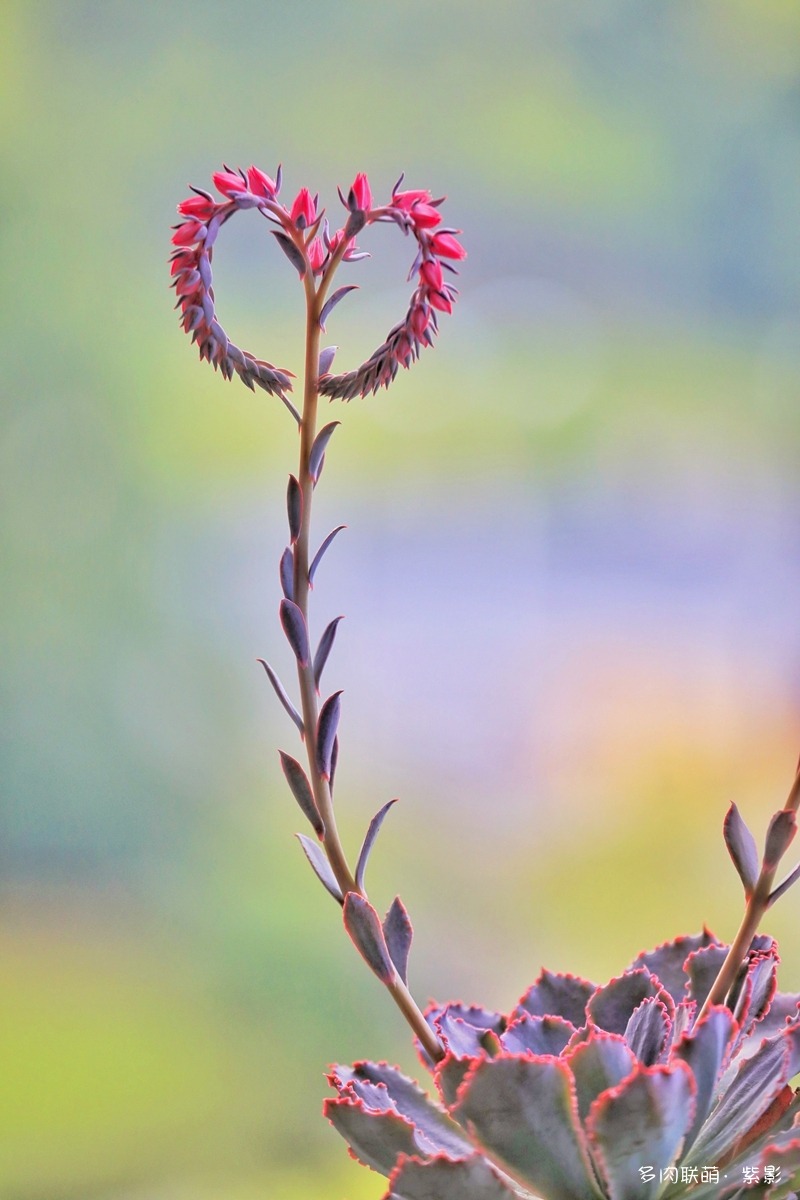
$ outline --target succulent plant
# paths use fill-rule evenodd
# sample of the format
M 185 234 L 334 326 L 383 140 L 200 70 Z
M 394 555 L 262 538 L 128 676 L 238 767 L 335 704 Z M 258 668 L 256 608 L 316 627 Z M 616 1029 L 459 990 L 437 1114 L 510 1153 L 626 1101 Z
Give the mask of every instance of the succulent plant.
M 800 1181 L 800 1096 L 788 1085 L 800 1068 L 800 995 L 776 994 L 777 944 L 757 932 L 768 908 L 800 878 L 800 864 L 776 885 L 776 871 L 798 829 L 800 764 L 785 805 L 771 817 L 762 855 L 734 804 L 724 820 L 723 837 L 744 889 L 745 911 L 730 947 L 706 931 L 640 955 L 624 973 L 603 987 L 544 971 L 508 1017 L 473 1005 L 449 1004 L 422 1011 L 408 989 L 407 966 L 412 936 L 411 920 L 398 896 L 382 921 L 369 900 L 364 880 L 368 859 L 393 800 L 383 804 L 370 823 L 353 869 L 341 841 L 335 820 L 334 793 L 342 702 L 338 689 L 321 701 L 321 678 L 333 648 L 341 616 L 327 623 L 312 652 L 309 598 L 319 565 L 342 526 L 334 527 L 311 556 L 311 507 L 337 420 L 318 428 L 319 400 L 364 397 L 392 384 L 400 368 L 410 367 L 438 333 L 439 314 L 451 312 L 458 292 L 446 278 L 466 255 L 455 230 L 442 225 L 441 203 L 426 190 L 401 190 L 402 175 L 385 204 L 375 206 L 367 175 L 357 174 L 342 203 L 348 215 L 333 235 L 315 196 L 302 187 L 289 207 L 278 201 L 282 174 L 224 169 L 211 176 L 219 197 L 200 189 L 179 204 L 170 266 L 182 327 L 216 371 L 278 397 L 297 423 L 300 444 L 297 475 L 289 475 L 286 497 L 289 541 L 279 560 L 280 620 L 297 676 L 297 704 L 266 660 L 259 660 L 302 741 L 306 765 L 280 750 L 280 763 L 290 791 L 316 837 L 297 835 L 314 873 L 341 909 L 346 933 L 406 1019 L 438 1094 L 434 1101 L 394 1066 L 366 1063 L 331 1070 L 338 1097 L 327 1102 L 326 1113 L 360 1161 L 390 1177 L 388 1200 L 670 1200 L 724 1200 L 742 1195 L 796 1200 Z M 301 409 L 289 399 L 295 375 L 233 344 L 218 322 L 211 265 L 219 231 L 235 214 L 251 210 L 278 227 L 270 231 L 302 283 L 306 301 L 306 347 Z M 354 238 L 378 223 L 393 225 L 411 240 L 415 254 L 408 277 L 416 280 L 405 314 L 361 366 L 341 374 L 331 373 L 336 346 L 320 347 L 330 314 L 356 285 L 330 290 L 338 267 L 366 258 Z
M 789 1199 L 800 1173 L 800 1095 L 788 1083 L 800 1068 L 800 995 L 776 993 L 777 945 L 770 937 L 756 936 L 724 1004 L 711 1004 L 696 1021 L 729 950 L 706 930 L 642 954 L 618 977 L 599 987 L 573 975 L 543 971 L 509 1015 L 459 1003 L 431 1007 L 425 1017 L 447 1051 L 432 1071 L 438 1098 L 432 1099 L 395 1067 L 366 1062 L 332 1068 L 330 1079 L 339 1096 L 326 1102 L 325 1111 L 358 1160 L 390 1178 L 387 1200 L 501 1200 L 534 1196 L 546 1200 L 652 1200 L 683 1196 L 696 1200 L 722 1200 L 742 1194 Z

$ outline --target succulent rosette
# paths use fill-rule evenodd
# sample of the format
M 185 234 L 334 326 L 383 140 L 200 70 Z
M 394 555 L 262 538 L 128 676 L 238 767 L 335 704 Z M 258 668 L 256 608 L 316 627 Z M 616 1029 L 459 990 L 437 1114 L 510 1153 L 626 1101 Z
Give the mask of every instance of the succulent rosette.
M 509 1015 L 458 1003 L 431 1007 L 425 1015 L 446 1051 L 432 1071 L 438 1097 L 434 1101 L 395 1067 L 367 1062 L 332 1068 L 330 1079 L 339 1096 L 326 1102 L 326 1116 L 349 1143 L 355 1158 L 390 1178 L 386 1200 L 506 1200 L 533 1196 L 546 1200 L 656 1200 L 687 1196 L 694 1200 L 724 1200 L 742 1195 L 791 1200 L 800 1179 L 800 1093 L 789 1085 L 800 1069 L 800 996 L 776 992 L 777 944 L 767 936 L 756 936 L 724 1004 L 704 1005 L 729 949 L 706 930 L 642 954 L 618 977 L 601 987 L 574 976 L 543 971 Z

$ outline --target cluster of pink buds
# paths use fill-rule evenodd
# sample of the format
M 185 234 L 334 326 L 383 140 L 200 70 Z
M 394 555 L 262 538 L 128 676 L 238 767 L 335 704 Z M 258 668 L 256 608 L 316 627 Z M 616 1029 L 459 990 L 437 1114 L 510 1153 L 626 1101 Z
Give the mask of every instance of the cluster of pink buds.
M 172 238 L 175 249 L 170 264 L 183 328 L 198 346 L 201 359 L 207 360 L 229 380 L 235 372 L 252 391 L 257 384 L 269 393 L 280 395 L 291 388 L 292 374 L 241 349 L 229 339 L 216 316 L 211 266 L 214 245 L 221 226 L 239 209 L 279 207 L 275 200 L 280 184 L 280 170 L 276 183 L 253 165 L 247 172 L 236 173 L 226 169 L 213 175 L 214 185 L 225 199 L 218 201 L 209 192 L 192 187 L 194 195 L 178 204 L 178 213 L 184 219 L 175 228 Z
M 393 190 L 390 205 L 365 213 L 366 221 L 393 221 L 405 232 L 415 237 L 419 248 L 408 277 L 417 276 L 418 284 L 403 320 L 392 328 L 384 341 L 360 367 L 343 375 L 324 377 L 320 383 L 320 391 L 329 397 L 348 400 L 356 396 L 376 392 L 381 386 L 388 387 L 395 377 L 400 366 L 407 368 L 415 361 L 423 345 L 431 345 L 438 330 L 437 311 L 451 313 L 457 290 L 445 281 L 444 272 L 456 273 L 449 260 L 466 258 L 466 251 L 456 237 L 460 230 L 441 227 L 442 218 L 439 209 L 444 197 L 434 200 L 427 190 L 400 191 L 402 176 Z M 361 181 L 364 197 L 372 201 L 366 176 L 357 176 L 356 185 Z M 358 198 L 355 185 L 345 203 L 352 208 Z
M 391 221 L 417 240 L 417 254 L 408 277 L 416 276 L 418 282 L 403 320 L 392 328 L 380 347 L 356 370 L 339 375 L 322 371 L 318 390 L 331 398 L 347 399 L 374 392 L 392 382 L 400 366 L 409 367 L 424 345 L 431 345 L 438 330 L 438 312 L 451 313 L 457 290 L 445 280 L 445 271 L 456 273 L 451 261 L 467 255 L 456 236 L 460 231 L 443 227 L 439 208 L 443 199 L 433 200 L 429 191 L 400 191 L 400 178 L 387 205 L 375 207 L 367 175 L 358 173 L 346 197 L 339 193 L 348 214 L 345 225 L 331 234 L 318 198 L 302 187 L 288 208 L 277 200 L 281 182 L 280 167 L 274 180 L 253 165 L 247 171 L 224 169 L 211 176 L 221 199 L 193 186 L 193 195 L 177 206 L 181 221 L 174 227 L 171 271 L 183 328 L 198 345 L 200 355 L 230 380 L 235 372 L 251 390 L 257 385 L 287 401 L 285 393 L 291 390 L 292 374 L 238 347 L 229 339 L 216 316 L 211 263 L 219 228 L 238 210 L 255 209 L 279 227 L 272 234 L 302 279 L 316 279 L 324 290 L 340 261 L 354 262 L 369 256 L 355 245 L 356 235 L 368 224 Z M 355 287 L 349 285 L 332 294 L 320 313 L 321 328 L 334 306 Z M 331 355 L 323 365 L 329 368 Z

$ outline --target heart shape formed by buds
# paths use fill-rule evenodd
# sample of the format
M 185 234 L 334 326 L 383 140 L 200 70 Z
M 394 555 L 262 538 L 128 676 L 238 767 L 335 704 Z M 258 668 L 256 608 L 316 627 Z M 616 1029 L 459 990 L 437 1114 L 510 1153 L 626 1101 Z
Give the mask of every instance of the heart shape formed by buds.
M 391 221 L 416 240 L 416 255 L 408 277 L 417 279 L 405 317 L 390 330 L 382 344 L 357 369 L 341 374 L 330 373 L 331 352 L 322 352 L 319 371 L 319 393 L 346 400 L 390 386 L 400 366 L 410 367 L 424 345 L 431 345 L 438 330 L 438 312 L 451 312 L 457 291 L 445 278 L 445 271 L 456 273 L 451 261 L 467 256 L 457 238 L 458 230 L 443 227 L 439 208 L 444 198 L 433 200 L 428 190 L 401 190 L 402 176 L 395 186 L 388 204 L 375 207 L 367 176 L 359 173 L 346 197 L 338 192 L 348 214 L 344 225 L 332 234 L 315 197 L 302 187 L 289 208 L 277 201 L 281 180 L 280 167 L 274 180 L 253 165 L 247 171 L 224 169 L 211 177 L 222 199 L 192 186 L 193 195 L 177 205 L 181 221 L 174 227 L 171 271 L 183 328 L 198 345 L 201 359 L 207 360 L 229 380 L 236 374 L 253 391 L 256 385 L 284 400 L 292 387 L 292 373 L 237 347 L 230 339 L 217 319 L 211 265 L 214 246 L 221 226 L 238 211 L 254 208 L 279 227 L 271 232 L 309 290 L 320 299 L 318 316 L 321 329 L 333 308 L 355 285 L 343 286 L 326 298 L 332 276 L 341 261 L 353 262 L 369 256 L 355 245 L 355 237 L 366 225 Z

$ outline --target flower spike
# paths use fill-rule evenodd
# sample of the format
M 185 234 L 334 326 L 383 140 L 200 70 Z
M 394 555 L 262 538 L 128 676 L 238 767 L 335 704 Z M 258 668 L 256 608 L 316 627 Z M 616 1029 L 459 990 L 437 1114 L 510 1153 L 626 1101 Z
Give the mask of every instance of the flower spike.
M 376 206 L 366 173 L 357 173 L 346 197 L 339 193 L 348 214 L 345 226 L 330 235 L 316 196 L 303 186 L 288 208 L 278 201 L 282 174 L 279 166 L 274 179 L 255 166 L 237 171 L 225 165 L 211 179 L 222 200 L 199 188 L 177 206 L 181 221 L 173 231 L 172 286 L 176 288 L 182 327 L 197 345 L 201 356 L 230 380 L 235 373 L 251 391 L 257 386 L 281 398 L 299 424 L 299 415 L 285 394 L 292 390 L 292 373 L 239 348 L 226 334 L 217 318 L 211 263 L 219 229 L 237 212 L 253 208 L 279 227 L 272 234 L 302 281 L 308 273 L 327 288 L 328 272 L 342 261 L 353 263 L 369 256 L 355 245 L 355 236 L 367 225 L 390 221 L 416 240 L 417 250 L 410 276 L 418 281 L 403 319 L 391 329 L 383 343 L 358 368 L 339 374 L 321 370 L 320 393 L 332 399 L 348 400 L 389 387 L 400 369 L 412 366 L 424 346 L 431 346 L 438 329 L 436 314 L 452 312 L 457 290 L 444 280 L 443 268 L 453 271 L 452 262 L 466 258 L 466 251 L 454 235 L 460 231 L 442 228 L 441 199 L 435 199 L 424 189 L 399 191 L 399 180 L 388 204 Z M 334 307 L 356 285 L 344 285 L 323 304 L 318 318 L 322 328 Z

